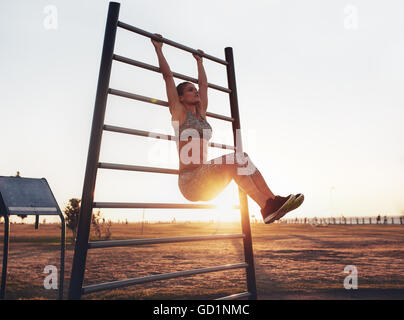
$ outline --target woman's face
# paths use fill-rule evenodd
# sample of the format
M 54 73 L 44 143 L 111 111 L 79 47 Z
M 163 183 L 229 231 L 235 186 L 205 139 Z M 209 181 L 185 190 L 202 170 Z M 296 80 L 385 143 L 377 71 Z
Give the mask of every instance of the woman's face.
M 200 102 L 200 98 L 199 93 L 195 86 L 192 84 L 186 84 L 184 88 L 182 96 L 179 97 L 181 102 L 185 104 L 192 104 L 190 105 L 199 104 Z

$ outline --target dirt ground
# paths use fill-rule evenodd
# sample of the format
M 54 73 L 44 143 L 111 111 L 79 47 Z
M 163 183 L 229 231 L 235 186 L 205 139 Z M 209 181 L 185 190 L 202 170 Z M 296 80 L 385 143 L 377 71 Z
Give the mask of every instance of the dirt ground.
M 277 224 L 270 225 L 252 224 L 252 230 L 258 298 L 262 300 L 307 299 L 404 299 L 404 225 L 332 225 L 324 226 Z M 193 242 L 89 250 L 85 278 L 85 285 L 163 273 L 243 262 L 243 248 L 241 239 L 229 240 Z M 9 255 L 6 299 L 57 299 L 58 290 L 44 288 L 45 265 L 54 265 L 59 269 L 60 259 L 60 228 L 56 225 L 40 225 L 39 230 L 35 230 L 33 225 L 12 224 Z M 246 291 L 245 270 L 235 269 L 138 285 L 111 291 L 104 291 L 83 296 L 84 299 L 210 299 Z M 112 239 L 119 239 L 241 233 L 240 223 L 222 223 L 212 223 L 146 224 L 142 230 L 141 224 L 112 224 Z M 70 243 L 71 232 L 67 233 L 64 298 L 67 298 L 73 253 L 73 247 Z M 351 274 L 344 273 L 345 266 L 356 266 L 358 289 L 344 289 L 344 279 Z M 1 242 L 0 253 L 2 259 L 3 242 Z M 3 235 L 4 225 L 0 225 L 0 231 Z

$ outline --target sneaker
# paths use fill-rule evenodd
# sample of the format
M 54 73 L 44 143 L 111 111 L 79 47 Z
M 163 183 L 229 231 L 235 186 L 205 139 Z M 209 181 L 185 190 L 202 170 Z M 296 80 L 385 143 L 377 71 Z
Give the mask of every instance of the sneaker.
M 291 205 L 291 210 L 295 210 L 296 209 L 303 203 L 304 199 L 304 195 L 300 193 L 299 193 L 295 195 L 295 197 L 293 205 Z
M 294 198 L 293 203 L 291 203 L 287 211 L 282 212 L 284 213 L 279 213 L 275 220 L 279 220 L 280 219 L 287 213 L 298 208 L 303 202 L 304 200 L 304 195 L 300 193 L 296 195 L 295 196 L 295 200 Z
M 264 208 L 261 209 L 262 216 L 265 224 L 269 224 L 282 217 L 288 212 L 292 210 L 291 208 L 294 204 L 295 196 L 292 194 L 286 197 L 277 196 L 273 199 L 268 199 Z

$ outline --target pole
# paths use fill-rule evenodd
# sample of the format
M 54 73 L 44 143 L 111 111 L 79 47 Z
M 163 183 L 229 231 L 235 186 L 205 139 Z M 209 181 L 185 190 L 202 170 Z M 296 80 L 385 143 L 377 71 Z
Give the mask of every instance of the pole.
M 255 272 L 253 252 L 251 230 L 249 217 L 247 195 L 239 188 L 239 195 L 241 210 L 241 216 L 242 230 L 245 237 L 243 241 L 244 245 L 244 250 L 245 260 L 248 265 L 246 272 L 248 292 L 251 293 L 250 300 L 257 300 L 257 294 Z M 233 136 L 237 152 L 243 153 L 240 129 L 240 120 L 236 84 L 234 61 L 232 48 L 228 46 L 225 50 L 225 56 L 228 63 L 227 68 L 227 76 L 229 88 L 231 91 L 230 96 L 231 116 L 235 119 L 232 124 L 233 132 Z
M 2 278 L 0 292 L 0 300 L 3 300 L 5 297 L 6 284 L 7 276 L 7 268 L 8 258 L 9 238 L 9 216 L 5 212 L 4 216 L 4 220 L 5 224 L 4 228 L 4 232 L 3 253 L 3 259 L 2 274 Z
M 66 235 L 65 231 L 66 225 L 65 220 L 63 216 L 63 214 L 60 215 L 61 223 L 61 249 L 60 264 L 59 285 L 59 300 L 62 300 L 63 298 L 64 279 L 65 263 L 65 243 Z
M 83 189 L 77 236 L 73 261 L 69 291 L 69 299 L 80 299 L 81 297 L 87 252 L 88 243 L 93 205 L 95 184 L 100 151 L 103 127 L 104 123 L 109 84 L 116 33 L 119 13 L 120 4 L 115 2 L 110 2 L 109 7 L 105 32 L 97 89 L 93 118 L 89 148 Z
M 141 233 L 143 236 L 144 226 L 144 213 L 145 209 L 143 207 L 142 220 L 142 224 Z

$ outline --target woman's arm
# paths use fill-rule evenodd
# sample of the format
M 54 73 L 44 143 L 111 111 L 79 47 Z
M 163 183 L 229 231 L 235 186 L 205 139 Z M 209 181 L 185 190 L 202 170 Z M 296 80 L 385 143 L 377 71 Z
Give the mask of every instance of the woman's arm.
M 152 39 L 152 42 L 155 48 L 159 63 L 160 70 L 162 74 L 165 81 L 166 87 L 167 96 L 169 105 L 170 112 L 176 119 L 178 116 L 181 112 L 181 105 L 176 88 L 173 77 L 173 75 L 167 62 L 162 52 L 162 47 L 163 43 L 161 41 L 157 41 Z M 158 34 L 154 34 L 161 38 L 163 37 Z
M 203 59 L 200 55 L 193 54 L 193 55 L 197 62 L 198 74 L 198 79 L 199 93 L 201 101 L 201 109 L 200 111 L 202 115 L 206 118 L 206 112 L 208 104 L 208 83 L 206 74 L 203 65 Z M 198 50 L 199 52 L 203 54 L 203 50 Z

